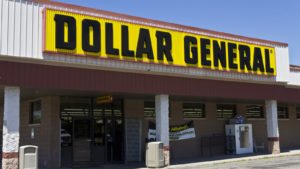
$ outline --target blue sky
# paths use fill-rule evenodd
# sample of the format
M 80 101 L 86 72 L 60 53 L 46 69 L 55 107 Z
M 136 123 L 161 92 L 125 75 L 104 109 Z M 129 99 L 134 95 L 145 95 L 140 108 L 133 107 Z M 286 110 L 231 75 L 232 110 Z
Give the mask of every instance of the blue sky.
M 57 1 L 95 8 L 120 13 L 143 17 L 191 26 L 219 31 L 229 33 L 269 40 L 284 42 L 289 43 L 290 59 L 290 64 L 300 65 L 300 0 L 205 0 L 143 0 L 60 0 L 55 0 Z

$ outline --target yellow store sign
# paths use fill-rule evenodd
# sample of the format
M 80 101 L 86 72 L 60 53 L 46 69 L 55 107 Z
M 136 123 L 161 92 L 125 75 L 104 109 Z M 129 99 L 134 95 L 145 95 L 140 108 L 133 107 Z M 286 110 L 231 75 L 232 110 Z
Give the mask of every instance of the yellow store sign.
M 128 61 L 149 63 L 169 65 L 186 67 L 203 68 L 214 70 L 231 71 L 263 75 L 276 75 L 275 51 L 273 47 L 262 46 L 229 40 L 188 33 L 165 29 L 135 24 L 68 12 L 50 9 L 46 9 L 45 13 L 44 52 L 55 53 L 61 53 L 80 56 L 91 56 L 97 58 L 108 58 Z

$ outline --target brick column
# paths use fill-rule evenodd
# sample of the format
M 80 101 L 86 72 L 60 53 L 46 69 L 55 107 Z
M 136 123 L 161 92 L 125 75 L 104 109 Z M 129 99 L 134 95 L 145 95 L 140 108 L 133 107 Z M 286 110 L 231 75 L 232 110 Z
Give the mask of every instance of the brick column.
M 19 153 L 18 155 L 19 143 L 19 135 L 20 103 L 20 88 L 18 87 L 5 87 L 4 90 L 4 105 L 3 130 L 2 161 L 2 168 L 5 169 L 18 169 L 18 161 Z
M 159 141 L 163 142 L 164 146 L 164 150 L 165 164 L 167 167 L 170 163 L 170 159 L 169 144 L 169 100 L 168 95 L 156 95 L 155 98 L 155 102 L 156 122 L 156 135 L 157 141 Z
M 268 100 L 265 102 L 266 112 L 266 120 L 267 126 L 268 144 L 268 152 L 272 154 L 276 154 L 280 153 L 279 135 L 278 124 L 278 120 L 277 105 L 277 101 L 275 100 Z

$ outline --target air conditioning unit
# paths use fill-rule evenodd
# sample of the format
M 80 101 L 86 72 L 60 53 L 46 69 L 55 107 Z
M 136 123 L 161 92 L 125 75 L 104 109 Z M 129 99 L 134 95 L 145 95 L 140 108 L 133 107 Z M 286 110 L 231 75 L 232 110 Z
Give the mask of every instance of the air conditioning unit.
M 163 143 L 161 142 L 151 142 L 147 144 L 146 151 L 146 165 L 147 167 L 151 167 L 155 168 L 164 167 L 164 158 L 163 147 Z

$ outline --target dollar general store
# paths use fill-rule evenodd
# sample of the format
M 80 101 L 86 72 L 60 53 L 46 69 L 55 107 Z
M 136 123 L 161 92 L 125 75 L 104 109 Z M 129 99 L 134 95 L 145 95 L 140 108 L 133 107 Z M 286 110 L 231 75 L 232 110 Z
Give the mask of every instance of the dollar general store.
M 300 67 L 289 64 L 289 49 L 286 43 L 277 42 L 241 36 L 115 13 L 56 2 L 40 1 L 21 1 L 1 0 L 0 5 L 0 63 L 1 123 L 3 127 L 2 152 L 2 168 L 18 168 L 18 147 L 24 145 L 39 145 L 39 164 L 40 168 L 67 167 L 85 164 L 102 164 L 136 162 L 145 161 L 145 145 L 151 139 L 163 141 L 166 164 L 181 159 L 225 154 L 225 126 L 230 118 L 240 115 L 246 118 L 246 123 L 252 124 L 254 143 L 265 145 L 265 152 L 278 153 L 286 149 L 298 149 L 300 145 L 300 134 L 297 129 L 300 125 Z M 185 133 L 190 135 L 183 136 L 169 133 L 193 128 Z M 151 134 L 153 123 L 155 132 Z

